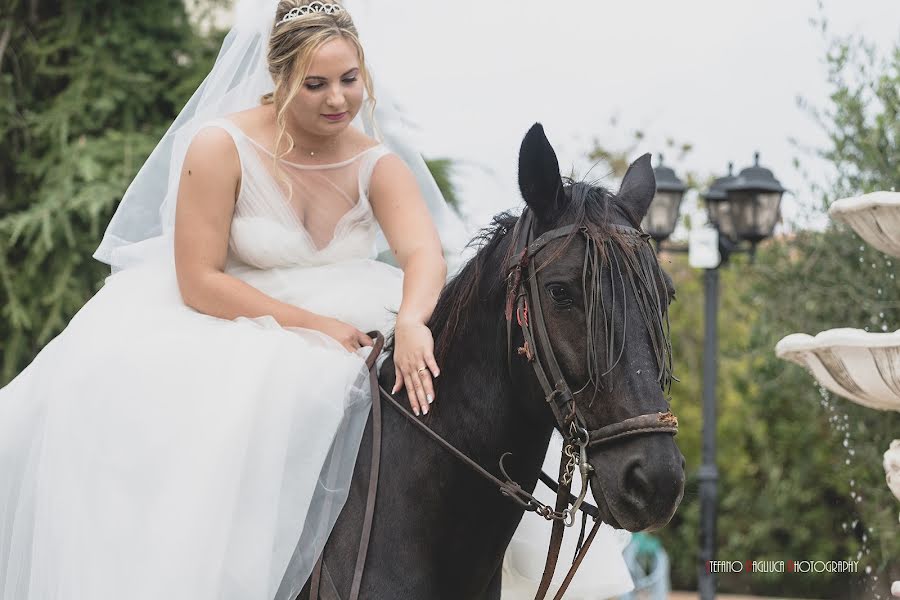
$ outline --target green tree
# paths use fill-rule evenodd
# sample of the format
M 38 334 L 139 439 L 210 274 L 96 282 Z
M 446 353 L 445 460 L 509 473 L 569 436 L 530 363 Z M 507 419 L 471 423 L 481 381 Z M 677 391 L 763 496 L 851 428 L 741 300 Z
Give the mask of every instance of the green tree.
M 221 41 L 221 32 L 199 35 L 181 0 L 129 3 L 99 0 L 53 3 L 11 1 L 0 20 L 0 190 L 0 296 L 3 302 L 0 323 L 1 382 L 7 382 L 34 357 L 41 346 L 63 329 L 70 318 L 99 287 L 109 269 L 90 257 L 106 224 L 131 179 L 211 65 Z M 194 7 L 202 14 L 223 0 L 205 0 Z

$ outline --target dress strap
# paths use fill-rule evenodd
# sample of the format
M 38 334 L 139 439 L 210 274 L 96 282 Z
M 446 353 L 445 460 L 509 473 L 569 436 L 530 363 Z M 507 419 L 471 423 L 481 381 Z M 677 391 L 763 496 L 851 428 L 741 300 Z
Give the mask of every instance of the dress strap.
M 241 152 L 241 143 L 244 136 L 242 131 L 231 121 L 229 119 L 220 117 L 218 118 L 211 119 L 203 123 L 198 127 L 197 131 L 210 126 L 217 127 L 225 130 L 231 136 L 238 151 L 239 157 L 243 159 L 243 152 Z
M 360 188 L 368 194 L 370 180 L 377 162 L 383 157 L 392 153 L 388 147 L 383 144 L 379 144 L 366 152 L 362 159 L 359 169 Z
M 226 118 L 221 117 L 217 118 L 211 119 L 201 125 L 200 128 L 211 126 L 217 126 L 227 131 L 235 139 L 236 143 L 239 138 L 243 137 L 243 133 L 233 122 Z

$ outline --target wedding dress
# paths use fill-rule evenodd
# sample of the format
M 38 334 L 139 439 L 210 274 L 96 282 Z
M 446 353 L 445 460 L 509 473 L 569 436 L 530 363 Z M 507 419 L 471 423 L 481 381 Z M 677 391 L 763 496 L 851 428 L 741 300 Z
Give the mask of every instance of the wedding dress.
M 370 347 L 352 353 L 324 333 L 304 328 L 283 328 L 271 317 L 224 320 L 189 309 L 181 299 L 170 251 L 116 273 L 20 375 L 0 391 L 0 600 L 135 600 L 272 600 L 297 543 L 304 549 L 304 565 L 309 571 L 343 504 L 371 401 L 364 361 Z M 205 124 L 225 130 L 235 142 L 243 171 L 232 223 L 226 272 L 278 299 L 349 323 L 364 331 L 390 332 L 402 292 L 402 271 L 373 259 L 377 226 L 366 194 L 374 164 L 389 151 L 380 144 L 338 164 L 312 166 L 281 161 L 282 174 L 294 187 L 291 201 L 272 171 L 272 154 L 226 117 Z

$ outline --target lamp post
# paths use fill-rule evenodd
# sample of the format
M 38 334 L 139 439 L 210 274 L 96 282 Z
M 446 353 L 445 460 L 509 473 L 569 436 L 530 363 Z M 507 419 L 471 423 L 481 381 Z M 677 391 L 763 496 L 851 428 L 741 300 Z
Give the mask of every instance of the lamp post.
M 659 244 L 670 236 L 675 228 L 681 203 L 687 187 L 677 176 L 672 169 L 664 165 L 664 157 L 660 153 L 658 166 L 654 170 L 656 182 L 656 193 L 649 209 L 642 223 L 643 229 Z
M 700 503 L 700 546 L 698 572 L 698 590 L 701 600 L 712 600 L 715 596 L 716 580 L 708 565 L 715 559 L 717 497 L 716 436 L 716 398 L 718 339 L 719 267 L 725 264 L 731 254 L 738 252 L 754 252 L 757 244 L 771 235 L 780 215 L 780 201 L 785 190 L 769 170 L 760 166 L 758 151 L 752 166 L 742 170 L 738 176 L 733 176 L 730 162 L 727 175 L 714 180 L 704 197 L 710 223 L 718 232 L 718 242 L 721 259 L 718 265 L 704 269 L 704 323 L 702 461 L 698 472 Z M 642 225 L 660 248 L 674 230 L 682 197 L 687 188 L 670 168 L 663 166 L 662 157 L 656 170 L 657 192 Z M 686 247 L 668 245 L 665 250 L 673 252 L 686 252 Z

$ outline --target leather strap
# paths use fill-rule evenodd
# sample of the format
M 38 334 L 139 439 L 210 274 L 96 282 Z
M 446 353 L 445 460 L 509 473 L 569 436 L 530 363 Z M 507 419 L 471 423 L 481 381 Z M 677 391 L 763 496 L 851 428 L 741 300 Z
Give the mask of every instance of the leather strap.
M 379 384 L 375 364 L 384 344 L 384 338 L 380 332 L 369 332 L 370 337 L 375 337 L 376 342 L 366 361 L 370 374 L 370 385 L 372 401 L 373 435 L 373 445 L 368 492 L 362 532 L 352 587 L 349 600 L 358 600 L 371 533 L 379 478 L 382 438 L 382 409 L 379 391 Z
M 376 362 L 384 346 L 384 337 L 380 332 L 374 331 L 367 334 L 376 340 L 366 360 L 366 367 L 369 372 L 370 386 L 372 398 L 372 452 L 369 482 L 361 536 L 349 600 L 358 600 L 371 535 L 378 484 L 380 466 L 382 439 L 382 413 L 381 398 L 376 366 Z M 324 562 L 324 548 L 312 572 L 310 600 L 318 600 L 321 581 L 321 575 Z
M 580 566 L 585 556 L 601 525 L 602 521 L 596 520 L 592 529 L 577 555 L 572 565 L 553 600 L 562 600 L 564 594 L 571 582 L 577 570 Z
M 669 433 L 676 434 L 678 430 L 678 418 L 669 410 L 666 414 L 660 412 L 636 416 L 589 432 L 589 447 L 604 444 L 614 440 L 649 432 L 660 433 Z
M 312 573 L 311 581 L 310 600 L 318 600 L 323 562 L 324 549 L 323 551 L 323 555 L 320 556 L 316 563 Z
M 552 582 L 559 556 L 564 535 L 565 525 L 563 521 L 557 519 L 553 521 L 548 552 L 542 578 L 535 596 L 535 600 L 543 600 Z M 562 511 L 568 508 L 568 501 L 570 485 L 563 484 L 557 489 L 556 511 Z M 566 457 L 563 453 L 561 457 L 559 480 L 562 481 L 566 466 Z

